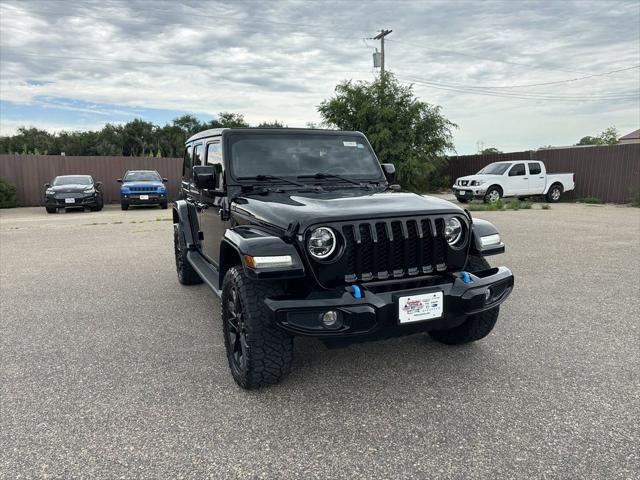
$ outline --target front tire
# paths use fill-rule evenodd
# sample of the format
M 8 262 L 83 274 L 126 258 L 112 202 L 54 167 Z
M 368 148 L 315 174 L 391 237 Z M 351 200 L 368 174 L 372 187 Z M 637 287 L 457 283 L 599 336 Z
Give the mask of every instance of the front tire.
M 48 214 L 53 214 L 57 213 L 57 208 L 55 207 L 45 207 Z
M 283 294 L 284 290 L 281 284 L 273 282 L 259 282 L 248 277 L 241 266 L 230 268 L 224 278 L 221 297 L 223 328 L 227 357 L 232 375 L 237 384 L 245 389 L 254 389 L 278 383 L 286 377 L 290 371 L 293 354 L 293 336 L 281 330 L 274 324 L 264 303 L 265 298 Z
M 457 345 L 469 343 L 482 339 L 491 333 L 497 321 L 499 314 L 499 305 L 488 310 L 472 315 L 468 316 L 464 323 L 456 327 L 442 330 L 433 330 L 428 332 L 431 338 L 441 343 L 449 345 Z M 491 268 L 485 258 L 479 255 L 470 255 L 467 264 L 467 271 L 472 273 L 477 272 Z
M 550 188 L 546 195 L 546 198 L 547 202 L 552 203 L 556 203 L 560 201 L 561 196 L 563 192 L 563 190 L 562 186 L 558 184 L 553 184 Z
M 121 210 L 125 211 L 128 210 L 129 206 L 128 204 L 123 201 L 121 203 Z
M 176 265 L 176 269 L 179 282 L 184 285 L 193 285 L 202 283 L 202 279 L 189 262 L 186 255 L 187 251 L 180 225 L 176 223 L 174 226 L 174 252 Z
M 469 199 L 467 198 L 460 197 L 456 197 L 458 202 L 463 204 L 468 203 Z
M 168 207 L 168 203 L 169 202 L 165 201 L 160 204 L 160 205 L 162 209 L 167 209 Z
M 486 192 L 484 199 L 484 203 L 492 203 L 496 202 L 501 199 L 503 194 L 502 190 L 499 187 L 495 186 L 491 186 Z

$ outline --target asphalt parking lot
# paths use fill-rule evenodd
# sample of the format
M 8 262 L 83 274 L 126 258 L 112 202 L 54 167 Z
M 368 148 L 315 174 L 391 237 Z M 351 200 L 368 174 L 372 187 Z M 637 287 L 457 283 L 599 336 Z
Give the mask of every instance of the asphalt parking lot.
M 502 309 L 497 327 L 486 340 L 462 347 L 446 347 L 421 335 L 330 350 L 316 340 L 298 339 L 292 375 L 281 385 L 251 393 L 238 389 L 227 370 L 218 301 L 205 286 L 185 287 L 178 284 L 173 264 L 171 210 L 106 208 L 101 212 L 46 214 L 42 207 L 0 211 L 1 373 L 0 478 L 478 478 L 638 478 L 640 434 L 640 208 L 559 204 L 550 209 L 474 213 L 498 225 L 508 252 L 489 261 L 511 267 L 516 277 L 516 289 Z

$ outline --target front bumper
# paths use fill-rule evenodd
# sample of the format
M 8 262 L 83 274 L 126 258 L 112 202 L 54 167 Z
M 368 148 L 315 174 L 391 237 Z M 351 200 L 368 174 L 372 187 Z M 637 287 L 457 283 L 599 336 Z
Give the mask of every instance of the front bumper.
M 67 203 L 66 198 L 58 198 L 51 196 L 45 197 L 45 206 L 52 208 L 66 208 L 93 207 L 97 206 L 97 197 L 92 194 L 84 197 L 73 197 L 75 202 L 71 203 Z
M 361 286 L 362 298 L 357 298 L 346 288 L 341 291 L 313 292 L 305 298 L 269 298 L 264 301 L 274 322 L 285 330 L 298 335 L 334 338 L 357 337 L 383 337 L 404 335 L 436 329 L 452 328 L 461 324 L 467 316 L 496 307 L 506 300 L 513 288 L 514 280 L 512 272 L 507 267 L 499 267 L 471 274 L 468 284 L 458 274 L 436 277 L 436 281 L 425 287 L 379 292 L 373 292 L 377 287 Z M 443 314 L 441 318 L 406 324 L 399 324 L 398 301 L 400 297 L 434 292 L 443 292 Z M 321 315 L 331 309 L 339 312 L 339 325 L 330 329 L 322 325 Z
M 486 193 L 486 189 L 484 186 L 464 187 L 458 186 L 454 186 L 453 191 L 454 195 L 459 199 L 461 198 L 465 199 L 483 199 Z
M 151 192 L 147 194 L 140 194 L 136 193 L 130 194 L 121 194 L 121 201 L 127 204 L 132 205 L 155 205 L 160 204 L 167 201 L 167 197 L 166 194 L 156 193 Z M 149 197 L 146 200 L 139 197 L 142 195 Z

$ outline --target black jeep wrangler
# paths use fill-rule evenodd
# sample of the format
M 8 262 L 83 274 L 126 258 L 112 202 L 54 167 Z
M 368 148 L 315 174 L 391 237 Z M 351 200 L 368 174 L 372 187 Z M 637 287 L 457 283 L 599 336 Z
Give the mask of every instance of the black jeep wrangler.
M 201 132 L 186 141 L 181 198 L 173 209 L 175 256 L 178 280 L 187 285 L 204 282 L 220 297 L 226 351 L 232 375 L 239 386 L 249 389 L 276 383 L 290 372 L 294 335 L 316 336 L 330 343 L 344 343 L 425 332 L 438 341 L 448 344 L 473 342 L 488 335 L 496 323 L 500 305 L 512 291 L 515 279 L 507 267 L 491 268 L 484 257 L 505 251 L 496 228 L 487 221 L 473 220 L 470 214 L 452 203 L 436 198 L 398 192 L 394 183 L 394 165 L 379 163 L 366 137 L 358 132 L 291 129 L 218 129 Z

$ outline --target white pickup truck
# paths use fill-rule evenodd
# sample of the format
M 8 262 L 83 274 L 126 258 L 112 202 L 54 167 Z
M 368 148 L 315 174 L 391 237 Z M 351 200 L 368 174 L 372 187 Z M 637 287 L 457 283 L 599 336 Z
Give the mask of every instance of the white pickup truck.
M 474 175 L 457 178 L 453 187 L 453 191 L 457 199 L 462 203 L 474 199 L 482 199 L 485 203 L 496 201 L 503 197 L 523 197 L 545 195 L 547 202 L 558 202 L 563 192 L 573 190 L 575 186 L 575 173 L 565 173 L 547 174 L 544 162 L 531 160 L 515 160 L 491 163 Z

